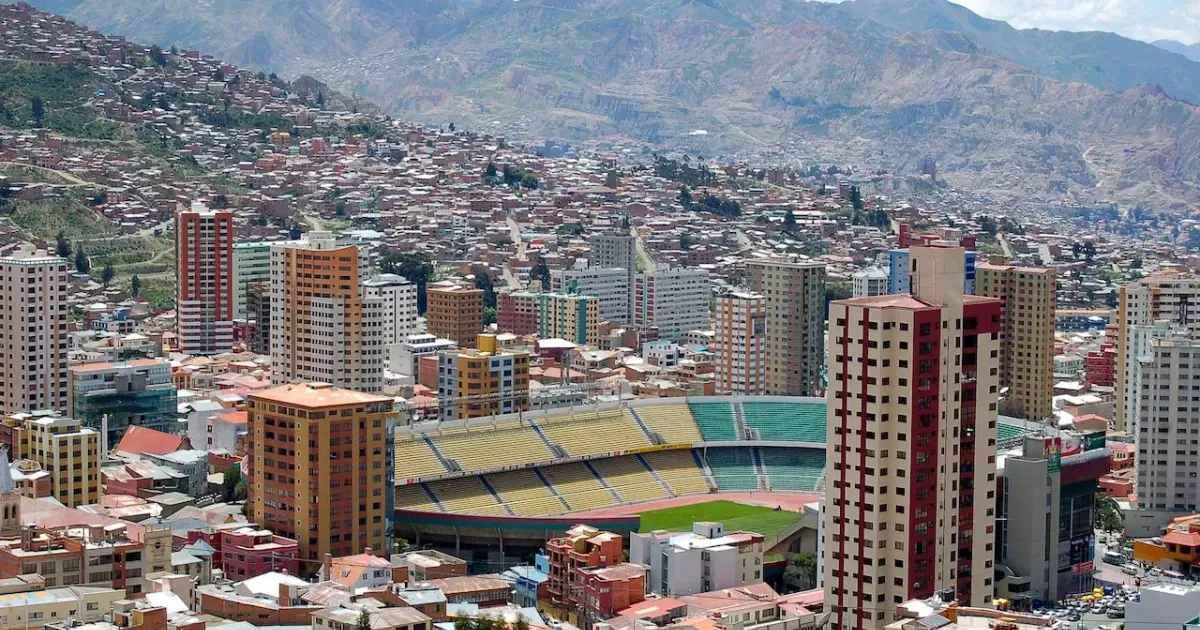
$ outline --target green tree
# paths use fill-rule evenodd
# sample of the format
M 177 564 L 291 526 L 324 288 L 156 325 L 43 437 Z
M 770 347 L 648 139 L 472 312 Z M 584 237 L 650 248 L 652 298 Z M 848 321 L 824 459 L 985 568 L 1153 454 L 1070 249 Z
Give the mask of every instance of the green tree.
M 102 283 L 106 288 L 114 277 L 115 275 L 115 269 L 111 263 L 106 263 L 102 269 L 101 278 Z
M 82 273 L 90 273 L 90 260 L 81 247 L 75 251 L 75 266 L 76 270 Z
M 693 199 L 690 189 L 686 185 L 682 185 L 679 189 L 677 199 L 682 206 L 686 209 L 692 205 Z
M 547 263 L 544 257 L 539 257 L 535 270 L 535 274 L 539 281 L 543 291 L 549 291 L 551 288 L 551 274 Z
M 812 588 L 816 585 L 817 560 L 816 555 L 810 552 L 801 552 L 795 556 L 785 569 L 784 576 L 785 582 L 798 590 L 804 590 Z
M 426 309 L 426 284 L 433 278 L 434 268 L 428 258 L 421 254 L 394 252 L 384 257 L 379 267 L 383 273 L 390 273 L 400 275 L 416 284 L 418 312 L 422 315 Z
M 44 122 L 45 108 L 43 99 L 39 96 L 33 96 L 31 99 L 31 111 L 35 121 L 35 126 L 42 129 Z
M 537 177 L 529 173 L 525 173 L 522 178 L 521 182 L 521 186 L 527 189 L 534 190 L 538 189 L 540 187 L 540 183 Z
M 497 322 L 497 309 L 494 307 L 484 307 L 483 312 L 483 324 L 486 326 Z
M 851 186 L 850 191 L 850 199 L 852 207 L 856 212 L 860 212 L 864 209 L 864 205 L 860 190 L 858 186 Z
M 494 162 L 489 162 L 485 169 L 485 178 L 494 178 L 498 176 L 498 171 L 496 166 Z
M 994 238 L 998 232 L 998 226 L 996 222 L 993 218 L 984 215 L 980 220 L 980 229 L 986 233 L 990 237 Z
M 135 274 L 131 279 L 131 297 L 139 297 L 141 290 L 141 282 L 139 276 Z
M 852 283 L 847 281 L 840 281 L 836 282 L 830 282 L 826 284 L 825 293 L 825 312 L 827 317 L 829 312 L 829 304 L 833 301 L 838 300 L 847 299 L 853 296 Z
M 323 92 L 318 92 L 318 97 L 317 95 L 316 103 L 319 109 L 324 109 L 326 101 Z
M 793 210 L 789 208 L 783 220 L 783 231 L 789 234 L 791 234 L 795 232 L 797 225 L 797 221 Z
M 1088 262 L 1092 261 L 1096 254 L 1096 248 L 1093 242 L 1089 241 L 1084 244 L 1082 249 L 1084 257 Z
M 1102 491 L 1097 493 L 1095 503 L 1096 507 L 1095 514 L 1095 523 L 1096 527 L 1107 532 L 1123 531 L 1123 520 L 1120 508 L 1115 500 Z
M 167 59 L 163 52 L 162 48 L 157 45 L 152 45 L 149 50 L 149 57 L 154 64 L 161 67 L 167 65 Z
M 222 500 L 227 503 L 233 501 L 235 496 L 237 486 L 241 479 L 240 464 L 234 464 L 224 471 L 222 485 L 223 495 Z
M 484 308 L 495 308 L 497 305 L 497 298 L 493 281 L 488 268 L 481 265 L 476 265 L 471 268 L 471 272 L 475 277 L 474 282 L 475 288 L 483 290 L 483 294 Z
M 226 209 L 230 206 L 228 198 L 225 194 L 217 194 L 212 197 L 210 204 L 213 209 Z
M 370 616 L 366 609 L 362 609 L 357 619 L 355 626 L 355 630 L 371 630 L 371 625 Z
M 56 255 L 67 260 L 71 257 L 72 251 L 71 245 L 64 232 L 60 230 L 56 236 L 56 244 L 55 251 Z

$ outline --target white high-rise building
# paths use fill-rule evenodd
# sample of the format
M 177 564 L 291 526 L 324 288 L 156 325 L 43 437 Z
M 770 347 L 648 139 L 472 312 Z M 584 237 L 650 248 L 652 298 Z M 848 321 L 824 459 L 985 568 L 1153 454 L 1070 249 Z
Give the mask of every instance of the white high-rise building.
M 857 297 L 871 297 L 889 294 L 889 282 L 890 278 L 888 272 L 879 267 L 874 266 L 859 271 L 852 274 L 852 296 Z
M 912 293 L 834 301 L 829 311 L 826 499 L 823 505 L 823 560 L 824 606 L 837 630 L 878 630 L 892 623 L 897 604 L 949 591 L 962 605 L 986 606 L 993 597 L 996 502 L 995 451 L 999 370 L 998 356 L 1001 303 L 995 299 L 964 295 L 963 249 L 947 247 L 913 247 L 910 261 Z
M 1196 402 L 1195 383 L 1200 383 L 1200 341 L 1185 334 L 1153 339 L 1149 342 L 1148 355 L 1140 366 L 1137 468 L 1137 507 L 1127 515 L 1127 529 L 1132 530 L 1131 535 L 1146 536 L 1158 535 L 1174 516 L 1195 513 L 1200 505 L 1200 493 L 1197 476 L 1200 471 L 1200 448 L 1197 444 L 1200 421 L 1200 403 Z
M 37 250 L 31 245 L 24 245 L 0 259 L 0 329 L 3 341 L 0 345 L 0 411 L 7 413 L 46 409 L 64 412 L 68 409 L 67 346 L 68 293 L 67 260 L 42 250 Z
M 637 270 L 637 239 L 629 233 L 595 235 L 589 239 L 590 252 L 588 261 L 590 269 L 622 269 L 627 277 L 624 286 L 626 287 L 628 308 L 632 309 L 634 300 L 633 295 Z M 601 318 L 629 323 L 633 322 L 633 313 L 630 309 L 624 316 L 609 318 L 602 311 Z M 578 292 L 590 295 L 598 294 L 582 289 Z
M 211 210 L 197 202 L 188 210 L 180 210 L 176 215 L 176 300 L 178 347 L 181 352 L 194 355 L 211 355 L 231 352 L 233 345 L 233 323 L 236 299 L 235 295 L 233 242 L 234 233 L 232 212 Z
M 338 246 L 332 234 L 325 232 L 309 232 L 302 241 L 272 245 L 271 298 L 272 304 L 271 349 L 272 382 L 278 384 L 293 382 L 323 382 L 341 388 L 371 393 L 382 392 L 385 360 L 384 320 L 385 299 L 366 296 L 364 282 L 368 267 L 364 253 L 356 246 Z
M 1132 410 L 1138 403 L 1138 394 L 1131 379 L 1139 353 L 1139 341 L 1134 333 L 1134 326 L 1152 326 L 1156 321 L 1165 320 L 1186 328 L 1193 334 L 1200 334 L 1200 278 L 1183 274 L 1164 274 L 1145 278 L 1121 287 L 1116 315 L 1117 333 L 1116 381 L 1115 386 L 1116 402 L 1114 429 L 1118 431 L 1130 431 L 1129 423 Z
M 710 323 L 710 301 L 712 294 L 708 271 L 703 269 L 666 269 L 638 275 L 635 280 L 634 299 L 634 324 L 642 328 L 657 327 L 660 339 L 680 340 L 688 331 L 709 329 Z
M 383 340 L 384 344 L 402 343 L 407 336 L 416 332 L 418 314 L 417 301 L 417 285 L 403 277 L 395 274 L 381 274 L 368 279 L 363 282 L 365 297 L 383 299 Z
M 729 393 L 751 395 L 764 394 L 766 385 L 765 352 L 765 332 L 766 312 L 763 296 L 752 293 L 732 293 L 717 297 L 713 322 L 714 326 L 714 335 L 711 348 L 715 355 L 714 367 L 716 392 L 722 394 Z
M 597 297 L 599 302 L 599 317 L 601 321 L 613 321 L 628 324 L 633 324 L 631 293 L 632 289 L 631 276 L 625 268 L 590 268 L 582 269 L 551 270 L 551 290 L 556 293 L 566 293 L 570 292 Z

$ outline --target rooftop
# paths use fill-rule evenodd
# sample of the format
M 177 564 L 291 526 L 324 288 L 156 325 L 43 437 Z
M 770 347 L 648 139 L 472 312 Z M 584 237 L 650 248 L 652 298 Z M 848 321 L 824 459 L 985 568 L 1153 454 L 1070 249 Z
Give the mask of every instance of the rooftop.
M 346 389 L 338 388 L 326 383 L 305 383 L 301 384 L 289 384 L 250 394 L 250 399 L 273 402 L 286 405 L 313 408 L 336 407 L 369 403 L 391 403 L 393 398 Z

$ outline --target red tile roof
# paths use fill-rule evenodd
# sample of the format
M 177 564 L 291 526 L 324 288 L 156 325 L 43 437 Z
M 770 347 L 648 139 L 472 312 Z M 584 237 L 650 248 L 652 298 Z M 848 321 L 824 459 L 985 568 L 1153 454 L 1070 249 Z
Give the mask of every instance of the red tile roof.
M 174 435 L 135 425 L 130 427 L 113 450 L 130 454 L 148 454 L 162 455 L 189 448 L 190 444 L 185 435 Z

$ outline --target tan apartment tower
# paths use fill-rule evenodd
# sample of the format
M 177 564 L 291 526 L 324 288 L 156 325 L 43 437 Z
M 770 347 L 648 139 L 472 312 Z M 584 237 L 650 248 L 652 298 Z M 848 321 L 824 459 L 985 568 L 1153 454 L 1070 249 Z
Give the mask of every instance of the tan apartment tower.
M 1052 268 L 1032 268 L 978 264 L 976 268 L 976 295 L 999 299 L 1002 304 L 999 357 L 1000 385 L 1009 390 L 1004 410 L 1007 415 L 1034 420 L 1045 420 L 1052 416 L 1054 337 L 1056 305 L 1056 271 Z
M 746 264 L 751 291 L 764 297 L 766 316 L 766 394 L 778 395 L 814 396 L 823 391 L 822 372 L 824 357 L 824 326 L 825 320 L 824 301 L 826 274 L 825 264 L 801 262 L 751 261 Z
M 384 299 L 365 297 L 363 282 L 368 268 L 364 253 L 355 246 L 338 246 L 332 234 L 324 232 L 310 232 L 300 241 L 272 245 L 271 274 L 271 362 L 273 383 L 318 382 L 369 393 L 380 393 L 383 387 L 384 349 Z
M 483 290 L 466 287 L 447 281 L 427 285 L 427 307 L 426 316 L 428 332 L 438 338 L 450 339 L 463 348 L 472 347 L 476 340 L 476 336 L 483 330 Z
M 955 247 L 913 247 L 909 263 L 913 293 L 837 300 L 831 304 L 828 340 L 829 385 L 827 395 L 827 491 L 822 513 L 824 537 L 823 568 L 825 610 L 832 613 L 831 626 L 840 630 L 878 630 L 893 622 L 898 603 L 948 593 L 963 605 L 984 606 L 992 600 L 995 529 L 995 454 L 998 383 L 998 353 L 1001 304 L 995 299 L 963 295 L 963 249 Z

